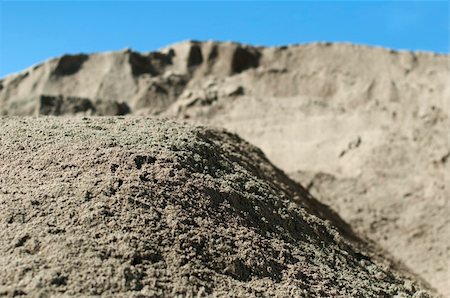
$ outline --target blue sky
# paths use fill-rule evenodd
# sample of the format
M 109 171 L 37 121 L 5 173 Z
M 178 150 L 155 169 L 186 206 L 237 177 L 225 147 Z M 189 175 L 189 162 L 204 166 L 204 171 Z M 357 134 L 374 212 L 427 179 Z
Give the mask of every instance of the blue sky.
M 159 2 L 141 1 L 34 1 L 0 0 L 0 77 L 15 72 L 52 57 L 59 56 L 65 53 L 93 52 L 122 49 L 128 47 L 141 51 L 154 50 L 175 42 L 188 39 L 205 40 L 229 40 L 260 45 L 279 45 L 317 41 L 334 41 L 383 46 L 396 49 L 421 50 L 449 53 L 449 1 L 292 1 L 288 2 L 274 1 L 221 2 L 213 1 L 182 2 L 164 1 Z

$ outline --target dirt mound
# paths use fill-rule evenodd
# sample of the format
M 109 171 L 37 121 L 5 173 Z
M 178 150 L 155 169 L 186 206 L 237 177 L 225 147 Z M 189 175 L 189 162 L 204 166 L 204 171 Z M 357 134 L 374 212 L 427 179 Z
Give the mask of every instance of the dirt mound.
M 0 243 L 1 251 L 0 294 L 9 296 L 96 295 L 120 297 L 145 297 L 186 295 L 251 296 L 330 296 L 334 297 L 369 296 L 428 297 L 415 282 L 404 279 L 386 266 L 386 260 L 371 258 L 365 244 L 357 239 L 336 215 L 269 163 L 261 151 L 228 132 L 193 127 L 173 122 L 140 118 L 39 118 L 3 118 L 0 123 Z
M 398 51 L 347 44 L 319 43 L 268 48 L 229 43 L 189 41 L 173 45 L 158 52 L 138 53 L 130 50 L 89 55 L 68 55 L 51 60 L 0 81 L 0 113 L 9 115 L 62 114 L 114 115 L 123 114 L 171 116 L 193 122 L 226 128 L 261 148 L 272 162 L 310 188 L 315 195 L 336 210 L 359 232 L 365 234 L 449 296 L 450 214 L 448 203 L 450 166 L 448 159 L 450 148 L 448 135 L 450 102 L 450 64 L 449 56 L 430 53 Z

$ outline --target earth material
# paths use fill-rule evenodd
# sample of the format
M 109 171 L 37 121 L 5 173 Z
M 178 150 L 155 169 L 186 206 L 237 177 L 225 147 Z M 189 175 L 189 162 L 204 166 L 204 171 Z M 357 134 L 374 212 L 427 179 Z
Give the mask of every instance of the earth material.
M 374 254 L 366 243 L 356 237 L 345 223 L 331 210 L 317 201 L 304 189 L 271 164 L 260 150 L 231 133 L 148 118 L 2 118 L 0 129 L 0 243 L 1 250 L 0 295 L 13 297 L 27 295 L 35 297 L 66 296 L 141 297 L 189 296 L 260 297 L 394 297 L 430 297 L 419 285 L 394 268 L 395 264 Z
M 383 249 L 427 281 L 443 295 L 450 296 L 448 281 L 450 256 L 449 161 L 450 60 L 448 55 L 420 52 L 395 51 L 387 49 L 346 44 L 319 43 L 267 48 L 232 43 L 188 41 L 170 46 L 157 52 L 138 53 L 128 49 L 119 52 L 67 55 L 44 62 L 22 72 L 0 80 L 0 113 L 4 115 L 140 115 L 171 118 L 212 127 L 223 127 L 258 146 L 272 162 L 301 184 L 322 202 L 328 205 L 347 221 L 355 232 L 379 244 Z

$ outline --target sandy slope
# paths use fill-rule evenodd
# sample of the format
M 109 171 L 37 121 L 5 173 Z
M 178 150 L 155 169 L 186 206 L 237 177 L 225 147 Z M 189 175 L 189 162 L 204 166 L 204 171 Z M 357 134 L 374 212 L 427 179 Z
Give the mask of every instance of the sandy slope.
M 43 297 L 70 295 L 116 297 L 146 297 L 214 295 L 221 296 L 278 297 L 381 297 L 430 297 L 414 282 L 406 279 L 387 267 L 389 260 L 373 257 L 366 245 L 355 237 L 338 217 L 272 165 L 259 149 L 226 132 L 188 126 L 173 122 L 139 118 L 76 118 L 2 118 L 0 124 L 0 281 L 0 295 Z
M 331 206 L 357 230 L 379 243 L 394 255 L 419 272 L 434 285 L 443 291 L 448 290 L 448 272 L 450 256 L 449 230 L 450 214 L 448 207 L 450 166 L 448 160 L 450 149 L 447 137 L 450 125 L 447 115 L 440 109 L 431 109 L 420 117 L 412 117 L 404 121 L 391 121 L 386 113 L 372 109 L 364 112 L 342 113 L 333 111 L 328 107 L 318 109 L 313 113 L 298 111 L 298 98 L 272 98 L 268 100 L 245 98 L 236 101 L 226 114 L 219 115 L 208 121 L 236 132 L 249 141 L 260 146 L 272 161 L 291 173 L 293 178 L 312 190 L 317 197 Z M 283 112 L 284 117 L 278 117 Z
M 123 114 L 162 115 L 227 128 L 261 148 L 271 160 L 335 209 L 359 232 L 365 234 L 424 277 L 443 293 L 450 295 L 447 281 L 450 256 L 448 198 L 450 145 L 448 112 L 450 107 L 449 56 L 429 53 L 400 52 L 347 44 L 314 44 L 274 48 L 253 47 L 232 43 L 187 42 L 171 46 L 158 52 L 141 54 L 128 50 L 122 52 L 67 56 L 52 60 L 0 81 L 0 113 L 14 115 L 51 114 Z

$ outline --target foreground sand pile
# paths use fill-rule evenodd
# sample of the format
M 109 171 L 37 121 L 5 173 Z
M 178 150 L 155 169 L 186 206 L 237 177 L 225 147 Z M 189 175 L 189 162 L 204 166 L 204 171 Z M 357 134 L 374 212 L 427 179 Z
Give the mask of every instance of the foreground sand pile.
M 2 118 L 0 126 L 0 295 L 14 296 L 27 295 L 43 297 L 51 295 L 99 295 L 119 297 L 149 297 L 173 295 L 216 294 L 220 296 L 269 296 L 298 297 L 302 296 L 361 297 L 400 296 L 428 297 L 415 283 L 404 279 L 381 262 L 388 264 L 386 260 L 374 260 L 364 244 L 353 235 L 339 218 L 268 162 L 260 150 L 243 141 L 235 135 L 221 131 L 193 127 L 168 121 L 139 118 L 37 118 Z

